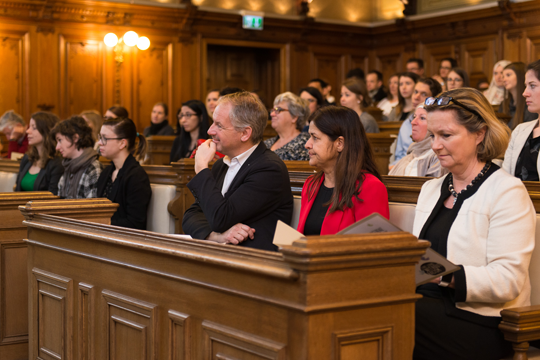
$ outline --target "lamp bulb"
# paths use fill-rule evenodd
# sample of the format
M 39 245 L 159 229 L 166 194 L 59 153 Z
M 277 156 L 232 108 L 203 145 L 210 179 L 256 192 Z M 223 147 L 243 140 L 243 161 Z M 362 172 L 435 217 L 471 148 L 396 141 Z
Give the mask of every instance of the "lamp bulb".
M 104 42 L 106 46 L 111 47 L 113 47 L 117 45 L 118 41 L 118 36 L 113 33 L 108 33 L 104 38 Z
M 135 46 L 137 43 L 138 38 L 138 34 L 136 32 L 132 31 L 129 31 L 124 34 L 123 39 L 124 43 L 128 46 Z
M 137 47 L 141 50 L 147 50 L 150 46 L 150 41 L 147 37 L 143 36 L 139 38 L 137 42 Z

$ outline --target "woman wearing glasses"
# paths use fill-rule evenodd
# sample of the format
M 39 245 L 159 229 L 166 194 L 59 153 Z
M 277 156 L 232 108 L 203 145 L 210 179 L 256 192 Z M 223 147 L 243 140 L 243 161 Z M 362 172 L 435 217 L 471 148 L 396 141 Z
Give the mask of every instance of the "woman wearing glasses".
M 341 105 L 349 108 L 355 111 L 358 115 L 366 133 L 379 133 L 379 128 L 377 123 L 373 116 L 363 110 L 371 105 L 371 100 L 365 82 L 359 79 L 353 78 L 345 80 L 341 89 L 341 96 L 340 101 Z
M 523 94 L 525 87 L 525 76 L 526 68 L 524 63 L 520 62 L 514 62 L 506 66 L 503 71 L 503 83 L 507 94 L 506 99 L 500 104 L 499 112 L 512 116 L 512 118 L 508 125 L 511 129 L 515 129 L 519 124 L 531 121 L 537 118 L 537 114 L 533 114 L 528 111 Z
M 58 195 L 62 198 L 72 199 L 79 198 L 97 198 L 97 182 L 102 171 L 102 166 L 99 160 L 99 155 L 97 151 L 93 149 L 94 143 L 92 134 L 92 130 L 87 124 L 84 118 L 78 116 L 74 116 L 69 119 L 63 121 L 57 124 L 51 131 L 51 136 L 57 141 L 56 150 L 58 150 L 64 159 L 62 162 L 64 168 L 64 172 L 58 184 Z
M 389 219 L 389 208 L 387 191 L 375 166 L 374 156 L 364 128 L 361 124 L 357 113 L 349 108 L 343 107 L 328 106 L 318 110 L 313 114 L 309 129 L 310 137 L 305 146 L 309 151 L 309 163 L 319 169 L 318 173 L 308 178 L 303 187 L 298 231 L 306 235 L 330 235 L 335 234 L 350 225 L 373 213 L 378 213 Z
M 309 160 L 309 156 L 305 146 L 305 144 L 309 137 L 308 133 L 302 131 L 305 124 L 310 113 L 307 102 L 291 92 L 285 92 L 277 96 L 274 101 L 274 108 L 271 109 L 271 124 L 278 136 L 263 141 L 267 148 L 275 152 L 282 160 L 303 161 Z
M 509 129 L 497 119 L 491 105 L 479 91 L 469 88 L 448 91 L 426 101 L 428 129 L 432 134 L 432 149 L 437 155 L 442 166 L 450 172 L 447 176 L 426 182 L 423 186 L 417 202 L 413 233 L 421 239 L 429 240 L 433 249 L 461 268 L 457 271 L 419 287 L 416 292 L 425 296 L 416 303 L 416 342 L 413 359 L 499 359 L 508 356 L 512 349 L 499 330 L 500 312 L 503 308 L 530 306 L 529 262 L 534 245 L 536 214 L 529 196 L 522 182 L 499 168 L 491 161 L 504 152 L 509 141 Z
M 173 143 L 170 156 L 170 162 L 175 162 L 183 158 L 189 158 L 194 150 L 195 150 L 199 139 L 208 140 L 209 118 L 206 106 L 200 100 L 189 100 L 183 104 L 177 115 L 177 136 Z
M 56 195 L 58 194 L 58 183 L 64 171 L 62 164 L 62 159 L 56 155 L 56 144 L 54 139 L 50 134 L 51 130 L 59 120 L 57 116 L 48 112 L 36 112 L 31 117 L 28 128 L 26 132 L 28 140 L 29 149 L 21 160 L 19 171 L 17 178 L 15 191 L 49 191 Z
M 470 86 L 469 79 L 467 72 L 463 69 L 459 67 L 454 67 L 449 73 L 447 79 L 447 89 L 452 90 L 456 89 Z
M 504 158 L 503 169 L 524 181 L 539 181 L 540 158 L 538 154 L 540 147 L 540 123 L 537 115 L 540 114 L 540 60 L 528 65 L 525 77 L 525 88 L 522 94 L 525 100 L 529 112 L 536 116 L 535 120 L 519 124 L 512 133 L 512 137 Z
M 137 160 L 143 158 L 146 151 L 146 139 L 137 132 L 134 122 L 127 118 L 105 119 L 100 131 L 99 142 L 101 155 L 111 160 L 111 164 L 103 170 L 98 181 L 98 197 L 105 197 L 119 205 L 118 209 L 111 219 L 111 224 L 123 227 L 146 230 L 147 210 L 152 193 L 148 176 Z

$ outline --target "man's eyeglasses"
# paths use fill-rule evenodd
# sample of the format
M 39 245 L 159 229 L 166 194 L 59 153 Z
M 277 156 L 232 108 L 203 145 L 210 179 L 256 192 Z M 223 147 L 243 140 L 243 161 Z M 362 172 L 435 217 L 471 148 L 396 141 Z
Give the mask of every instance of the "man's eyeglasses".
M 443 97 L 437 97 L 439 98 L 430 97 L 425 100 L 425 105 L 429 106 L 430 105 L 444 106 L 450 104 L 448 103 L 452 102 L 456 105 L 466 110 L 482 119 L 483 119 L 481 115 L 476 111 L 464 105 L 451 97 L 445 97 L 447 96 Z
M 117 140 L 126 139 L 124 138 L 108 138 L 99 134 L 98 135 L 98 140 L 104 145 L 106 145 L 108 140 Z
M 183 117 L 189 118 L 193 116 L 197 116 L 197 114 L 193 113 L 181 113 L 179 114 L 178 115 L 178 119 L 180 119 L 185 118 Z
M 280 114 L 280 113 L 285 111 L 289 111 L 288 109 L 284 109 L 280 107 L 275 107 L 271 109 L 271 112 L 275 112 L 276 114 Z

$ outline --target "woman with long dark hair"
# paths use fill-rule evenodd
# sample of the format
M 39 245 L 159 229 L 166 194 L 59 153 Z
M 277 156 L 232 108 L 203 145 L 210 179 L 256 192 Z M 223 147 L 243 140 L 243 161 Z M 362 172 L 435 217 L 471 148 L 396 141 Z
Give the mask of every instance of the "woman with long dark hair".
M 503 71 L 503 83 L 506 90 L 506 98 L 501 104 L 499 112 L 512 116 L 512 118 L 508 125 L 511 129 L 515 129 L 519 124 L 533 120 L 535 120 L 538 116 L 529 112 L 525 103 L 525 99 L 522 95 L 525 89 L 525 77 L 526 67 L 524 63 L 520 62 L 513 62 L 506 66 Z
M 119 205 L 118 209 L 111 219 L 111 224 L 123 227 L 146 230 L 147 211 L 152 193 L 148 175 L 137 161 L 144 157 L 147 145 L 145 137 L 137 132 L 135 125 L 131 119 L 127 118 L 106 119 L 101 128 L 99 136 L 99 143 L 101 155 L 111 160 L 111 164 L 102 171 L 97 184 L 97 197 L 105 197 Z
M 205 104 L 198 100 L 190 100 L 182 104 L 182 106 L 177 113 L 177 138 L 174 140 L 170 156 L 170 162 L 175 162 L 182 158 L 189 158 L 194 149 L 197 147 L 197 143 L 199 139 L 208 139 L 209 119 L 208 113 Z
M 312 176 L 306 181 L 302 190 L 302 199 L 298 230 L 306 235 L 325 235 L 334 234 L 361 219 L 373 213 L 378 213 L 389 219 L 389 208 L 387 191 L 378 172 L 371 147 L 358 115 L 355 111 L 345 107 L 330 106 L 319 109 L 312 115 L 309 132 L 311 137 L 306 144 L 310 158 L 309 163 L 319 169 L 318 173 Z
M 386 121 L 402 121 L 406 120 L 411 113 L 415 108 L 412 103 L 412 97 L 414 90 L 415 85 L 420 77 L 415 73 L 409 72 L 399 73 L 398 98 L 398 104 L 393 108 L 388 117 Z
M 36 112 L 31 117 L 27 131 L 29 149 L 21 161 L 16 183 L 16 187 L 15 191 L 49 191 L 56 195 L 58 192 L 58 183 L 64 171 L 61 157 L 56 156 L 56 143 L 52 136 L 50 136 L 51 130 L 57 123 L 59 119 L 56 115 L 48 112 Z

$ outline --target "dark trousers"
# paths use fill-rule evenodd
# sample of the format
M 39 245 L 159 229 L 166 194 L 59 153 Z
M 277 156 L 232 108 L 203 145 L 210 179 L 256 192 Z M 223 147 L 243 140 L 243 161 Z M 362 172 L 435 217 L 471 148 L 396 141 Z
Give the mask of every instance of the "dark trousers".
M 447 314 L 456 311 L 466 312 L 455 308 L 448 312 L 448 301 L 442 298 L 435 298 L 425 297 L 416 302 L 416 317 L 415 346 L 413 356 L 413 360 L 456 360 L 460 359 L 483 360 L 499 360 L 512 354 L 512 348 L 510 343 L 504 340 L 503 335 L 497 327 L 483 325 Z

